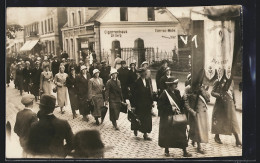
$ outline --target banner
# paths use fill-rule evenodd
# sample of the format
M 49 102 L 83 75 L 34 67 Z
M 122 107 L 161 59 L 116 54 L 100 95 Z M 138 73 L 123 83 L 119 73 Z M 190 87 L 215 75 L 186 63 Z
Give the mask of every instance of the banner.
M 224 74 L 228 78 L 226 79 L 230 79 L 231 75 L 231 71 L 233 59 L 234 43 L 234 31 L 235 25 L 234 21 L 219 21 L 205 20 L 205 30 L 204 28 L 205 34 L 205 73 L 206 77 L 210 80 L 214 77 L 216 72 L 218 76 L 218 80 L 221 80 Z

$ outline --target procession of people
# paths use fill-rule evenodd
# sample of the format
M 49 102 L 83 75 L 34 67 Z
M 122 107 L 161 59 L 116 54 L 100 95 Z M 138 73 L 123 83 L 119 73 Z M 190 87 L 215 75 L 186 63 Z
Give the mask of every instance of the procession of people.
M 194 147 L 197 143 L 197 152 L 203 154 L 207 152 L 202 147 L 201 143 L 208 143 L 208 139 L 209 131 L 207 105 L 210 100 L 210 94 L 207 86 L 203 85 L 193 86 L 190 81 L 192 76 L 188 74 L 183 97 L 178 88 L 178 79 L 171 74 L 171 68 L 167 66 L 167 61 L 162 61 L 162 67 L 156 72 L 156 79 L 157 91 L 153 88 L 151 74 L 148 61 L 144 61 L 138 69 L 136 61 L 131 62 L 129 67 L 123 59 L 118 54 L 112 67 L 108 65 L 106 60 L 101 61 L 102 66 L 100 68 L 95 57 L 90 67 L 82 60 L 77 64 L 65 55 L 61 55 L 61 58 L 44 56 L 43 62 L 40 58 L 30 58 L 26 60 L 15 60 L 8 65 L 9 70 L 10 80 L 14 81 L 15 88 L 19 90 L 22 97 L 22 102 L 26 107 L 24 111 L 18 113 L 16 122 L 15 131 L 20 138 L 22 147 L 27 151 L 38 154 L 51 152 L 61 157 L 74 154 L 69 153 L 74 148 L 72 142 L 75 138 L 67 121 L 60 120 L 53 115 L 54 108 L 58 106 L 62 115 L 65 111 L 64 107 L 70 105 L 73 119 L 78 117 L 76 112 L 78 109 L 83 121 L 89 122 L 89 116 L 92 115 L 95 119 L 97 125 L 103 124 L 104 119 L 103 110 L 109 107 L 109 118 L 113 127 L 117 131 L 121 130 L 117 123 L 123 108 L 127 107 L 128 116 L 131 123 L 129 127 L 136 137 L 140 131 L 145 141 L 153 141 L 148 134 L 152 132 L 155 101 L 157 102 L 158 115 L 160 119 L 158 145 L 165 149 L 165 156 L 169 158 L 170 148 L 179 148 L 183 150 L 183 157 L 189 157 L 193 156 L 186 150 L 190 138 Z M 211 95 L 217 98 L 212 117 L 212 134 L 215 134 L 215 142 L 222 144 L 219 134 L 229 135 L 234 134 L 236 141 L 236 146 L 241 146 L 242 144 L 239 138 L 239 128 L 235 113 L 235 100 L 233 90 L 233 84 L 229 85 L 227 79 L 215 82 Z M 37 115 L 29 112 L 33 100 L 40 100 L 40 110 Z M 67 145 L 62 145 L 63 139 L 67 141 Z M 30 121 L 31 118 L 35 121 L 33 126 Z M 27 119 L 28 116 L 28 120 L 21 122 L 21 118 Z M 57 93 L 57 97 L 53 97 L 53 93 Z M 38 143 L 40 139 L 46 142 Z M 45 135 L 50 132 L 54 135 Z M 27 92 L 30 94 L 23 94 Z

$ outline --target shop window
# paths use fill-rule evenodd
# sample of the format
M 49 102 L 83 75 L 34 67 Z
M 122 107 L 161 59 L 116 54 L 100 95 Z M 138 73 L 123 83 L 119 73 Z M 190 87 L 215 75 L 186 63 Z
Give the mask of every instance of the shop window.
M 81 11 L 78 11 L 79 24 L 80 26 L 82 24 L 81 17 Z
M 124 7 L 120 8 L 120 21 L 128 21 L 128 12 L 127 7 Z
M 148 7 L 148 21 L 155 21 L 155 12 L 153 7 Z

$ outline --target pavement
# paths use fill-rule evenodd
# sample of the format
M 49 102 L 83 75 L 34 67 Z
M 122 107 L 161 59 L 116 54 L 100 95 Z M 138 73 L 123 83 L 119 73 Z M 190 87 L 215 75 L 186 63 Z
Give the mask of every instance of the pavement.
M 183 158 L 181 149 L 173 148 L 170 149 L 170 153 L 171 157 L 164 157 L 164 149 L 158 146 L 159 124 L 159 117 L 157 116 L 152 118 L 153 127 L 152 131 L 149 135 L 152 139 L 152 141 L 144 141 L 142 133 L 139 132 L 137 138 L 130 128 L 130 123 L 127 119 L 127 114 L 121 113 L 118 122 L 119 131 L 115 131 L 109 119 L 109 111 L 108 111 L 103 124 L 97 126 L 93 117 L 90 115 L 90 121 L 88 122 L 83 121 L 81 115 L 74 119 L 72 117 L 72 113 L 70 107 L 65 107 L 65 114 L 60 114 L 59 108 L 55 108 L 54 115 L 59 118 L 67 120 L 71 126 L 74 134 L 79 131 L 89 129 L 96 129 L 100 131 L 102 140 L 107 147 L 111 147 L 113 148 L 105 152 L 104 158 L 117 159 L 159 159 L 168 159 Z M 16 115 L 19 110 L 23 109 L 23 106 L 20 101 L 21 97 L 18 90 L 13 88 L 15 87 L 12 82 L 9 87 L 6 87 L 6 121 L 10 121 L 12 129 L 11 140 L 6 140 L 6 158 L 22 158 L 22 149 L 20 146 L 18 136 L 13 131 Z M 217 144 L 214 140 L 214 135 L 209 132 L 209 142 L 206 144 L 201 144 L 207 153 L 203 155 L 196 152 L 196 147 L 193 147 L 190 141 L 187 150 L 191 153 L 193 158 L 214 157 L 239 156 L 242 156 L 242 147 L 235 147 L 235 140 L 234 136 L 220 135 L 223 144 Z M 208 112 L 209 126 L 211 126 L 211 120 L 213 105 L 208 105 Z M 237 116 L 241 132 L 242 134 L 242 113 L 237 111 Z M 181 91 L 184 87 L 184 83 L 180 82 L 178 86 Z M 34 111 L 38 112 L 38 104 L 34 102 Z M 157 109 L 155 104 L 154 112 L 158 115 Z M 155 84 L 154 80 L 152 84 Z

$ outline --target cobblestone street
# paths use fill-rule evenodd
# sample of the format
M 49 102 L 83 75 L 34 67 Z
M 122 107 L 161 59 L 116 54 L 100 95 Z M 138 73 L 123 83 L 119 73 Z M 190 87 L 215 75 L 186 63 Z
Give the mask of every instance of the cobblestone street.
M 153 127 L 152 131 L 149 135 L 152 139 L 152 141 L 144 141 L 142 133 L 139 132 L 136 138 L 130 128 L 130 123 L 127 119 L 127 114 L 121 113 L 118 122 L 119 131 L 114 130 L 112 124 L 109 119 L 109 110 L 103 124 L 99 126 L 96 126 L 94 118 L 90 116 L 90 121 L 88 122 L 83 121 L 81 115 L 74 119 L 72 117 L 72 113 L 70 108 L 65 108 L 65 114 L 60 114 L 58 107 L 54 112 L 55 116 L 62 119 L 68 120 L 71 126 L 74 133 L 86 129 L 96 129 L 100 131 L 103 142 L 104 142 L 105 146 L 110 146 L 113 148 L 105 153 L 105 158 L 166 158 L 164 155 L 164 149 L 158 146 L 159 116 L 153 117 Z M 9 158 L 21 158 L 22 150 L 19 144 L 18 136 L 13 132 L 14 122 L 15 124 L 16 113 L 20 110 L 24 108 L 20 101 L 21 97 L 18 90 L 14 88 L 12 81 L 9 87 L 6 88 L 6 121 L 10 121 L 12 128 L 12 133 L 11 142 L 7 142 L 6 146 L 7 150 L 6 156 Z M 213 157 L 236 156 L 242 156 L 242 148 L 236 147 L 235 144 L 235 140 L 234 136 L 230 136 L 220 135 L 223 143 L 222 145 L 218 144 L 214 141 L 214 136 L 209 132 L 209 144 L 202 144 L 202 145 L 206 151 L 206 155 L 198 154 L 196 151 L 196 147 L 193 147 L 189 141 L 188 149 L 187 147 L 188 152 L 192 153 L 193 157 Z M 171 158 L 182 158 L 182 149 L 170 149 Z M 209 122 L 209 126 L 211 126 L 211 117 L 213 108 L 213 104 L 208 106 Z M 242 134 L 242 113 L 237 112 L 237 116 L 239 123 L 241 132 Z M 179 89 L 183 91 L 184 85 L 182 81 L 179 85 Z M 37 112 L 38 110 L 38 105 L 36 102 L 34 111 Z M 157 109 L 156 107 L 152 110 L 157 114 Z

